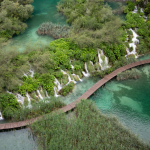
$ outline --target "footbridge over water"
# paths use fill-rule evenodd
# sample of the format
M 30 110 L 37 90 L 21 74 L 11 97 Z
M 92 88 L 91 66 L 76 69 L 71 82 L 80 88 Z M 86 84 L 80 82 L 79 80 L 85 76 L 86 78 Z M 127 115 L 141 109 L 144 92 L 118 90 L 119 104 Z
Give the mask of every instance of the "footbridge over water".
M 129 64 L 124 66 L 117 69 L 100 80 L 95 84 L 81 96 L 76 100 L 70 104 L 59 109 L 57 110 L 62 110 L 64 112 L 68 112 L 69 110 L 73 110 L 75 108 L 76 104 L 80 102 L 82 98 L 83 99 L 86 99 L 90 97 L 95 91 L 106 83 L 117 75 L 117 74 L 134 67 L 139 66 L 144 64 L 148 64 L 150 63 L 150 59 L 146 59 L 148 60 L 144 60 Z M 12 123 L 0 124 L 0 130 L 5 130 L 19 128 L 24 127 L 37 120 L 43 117 L 44 116 L 41 116 L 33 119 L 17 122 Z

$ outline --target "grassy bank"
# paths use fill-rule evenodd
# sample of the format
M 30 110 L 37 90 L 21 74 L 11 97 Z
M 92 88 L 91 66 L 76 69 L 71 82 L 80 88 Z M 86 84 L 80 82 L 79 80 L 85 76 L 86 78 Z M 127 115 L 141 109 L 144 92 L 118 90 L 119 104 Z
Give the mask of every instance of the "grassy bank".
M 38 142 L 40 146 L 39 150 L 40 149 L 48 150 L 52 149 L 59 150 L 59 149 L 72 150 L 82 149 L 93 150 L 105 149 L 110 150 L 121 150 L 130 149 L 134 150 L 138 149 L 142 150 L 146 150 L 150 149 L 150 147 L 146 145 L 142 142 L 133 134 L 121 126 L 116 119 L 112 118 L 109 118 L 101 114 L 93 102 L 89 100 L 85 100 L 87 101 L 81 101 L 77 106 L 74 113 L 75 113 L 74 117 L 68 120 L 65 114 L 60 112 L 61 113 L 56 113 L 45 117 L 30 125 L 30 129 L 31 128 L 34 135 L 38 137 Z

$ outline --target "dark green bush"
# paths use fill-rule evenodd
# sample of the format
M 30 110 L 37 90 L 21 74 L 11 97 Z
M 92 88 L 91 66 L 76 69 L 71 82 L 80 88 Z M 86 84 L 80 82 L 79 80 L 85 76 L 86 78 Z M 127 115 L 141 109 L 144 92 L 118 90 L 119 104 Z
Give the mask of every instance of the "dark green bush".
M 73 83 L 75 82 L 70 82 L 70 83 L 62 88 L 59 92 L 59 94 L 65 96 L 70 92 L 72 92 L 73 89 L 75 84 Z

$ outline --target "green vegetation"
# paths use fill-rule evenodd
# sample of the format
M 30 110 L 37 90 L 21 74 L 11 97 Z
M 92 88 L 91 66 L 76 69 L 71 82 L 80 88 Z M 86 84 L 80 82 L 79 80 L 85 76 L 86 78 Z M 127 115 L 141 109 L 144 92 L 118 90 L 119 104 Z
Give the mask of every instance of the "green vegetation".
M 74 117 L 67 119 L 65 114 L 60 112 L 61 113 L 54 113 L 48 116 L 46 116 L 30 125 L 30 127 L 34 135 L 38 138 L 38 142 L 40 145 L 40 149 L 48 150 L 53 149 L 57 150 L 61 149 L 70 150 L 74 150 L 78 149 L 82 150 L 87 149 L 87 150 L 91 149 L 95 150 L 104 149 L 111 150 L 109 149 L 118 150 L 130 149 L 134 150 L 138 149 L 142 150 L 146 150 L 150 149 L 150 147 L 146 145 L 142 142 L 134 135 L 126 129 L 121 126 L 115 118 L 109 118 L 101 114 L 93 102 L 89 100 L 82 100 L 77 106 L 74 112 Z
M 21 104 L 18 103 L 17 100 L 14 95 L 7 93 L 1 93 L 0 96 L 0 109 L 3 115 L 3 117 L 7 118 L 11 118 L 15 111 L 17 111 L 21 108 Z
M 6 119 L 10 119 L 12 121 L 20 121 L 29 119 L 37 117 L 42 115 L 45 114 L 49 113 L 57 109 L 58 108 L 60 108 L 66 105 L 63 102 L 58 99 L 54 97 L 50 97 L 52 98 L 46 98 L 43 100 L 38 102 L 38 103 L 34 100 L 31 99 L 32 106 L 31 108 L 27 107 L 20 107 L 18 106 L 18 102 L 14 103 L 14 100 L 12 100 L 12 103 L 10 102 L 5 101 L 5 104 L 9 105 L 5 110 L 2 104 L 2 113 L 5 118 Z M 14 105 L 18 107 L 15 110 Z M 3 98 L 3 101 L 7 99 L 5 98 L 4 100 Z M 14 95 L 11 95 L 8 97 L 12 96 Z M 0 99 L 1 100 L 2 102 L 2 99 Z M 13 107 L 12 105 L 13 102 Z
M 141 75 L 139 71 L 137 69 L 133 68 L 134 69 L 124 71 L 124 72 L 117 74 L 117 79 L 118 81 L 122 80 L 131 79 L 136 79 L 140 78 L 140 74 Z
M 49 35 L 56 39 L 63 38 L 69 37 L 68 36 L 68 35 L 70 28 L 68 25 L 63 25 L 63 26 L 58 24 L 54 24 L 51 22 L 44 22 L 46 23 L 42 23 L 37 31 L 38 34 L 41 35 Z
M 32 0 L 23 0 L 25 1 L 18 0 L 20 1 L 14 0 L 0 0 L 0 42 L 2 42 L 6 41 L 11 38 L 14 34 L 18 34 L 24 32 L 24 31 L 27 27 L 26 23 L 24 23 L 31 15 L 33 11 L 33 6 L 30 4 L 34 1 Z
M 117 44 L 122 42 L 121 38 L 123 34 L 123 30 L 120 28 L 122 23 L 120 19 L 119 18 L 114 16 L 111 9 L 108 5 L 104 5 L 102 0 L 94 0 L 90 1 L 82 0 L 81 1 L 75 0 L 77 1 L 71 0 L 62 0 L 58 2 L 57 9 L 57 10 L 62 13 L 67 17 L 67 23 L 71 24 L 72 28 L 70 32 L 69 37 L 71 41 L 72 42 L 76 44 L 81 48 L 90 47 L 98 48 L 101 43 L 104 43 L 108 45 L 113 44 Z
M 59 92 L 59 94 L 65 96 L 70 92 L 72 92 L 73 89 L 75 84 L 73 83 L 75 82 L 70 82 L 70 83 L 62 88 Z
M 127 11 L 126 20 L 123 24 L 123 28 L 126 29 L 127 29 L 131 28 L 135 30 L 139 36 L 138 38 L 140 42 L 139 43 L 137 46 L 137 50 L 138 54 L 142 54 L 146 53 L 150 51 L 150 27 L 149 23 L 150 19 L 150 17 L 149 15 L 147 21 L 144 20 L 143 12 L 142 14 L 140 11 L 137 13 L 132 13 L 131 11 Z M 133 2 L 129 2 L 128 5 L 128 10 L 130 6 L 129 4 L 132 3 L 133 5 Z M 130 38 L 129 39 L 130 41 Z

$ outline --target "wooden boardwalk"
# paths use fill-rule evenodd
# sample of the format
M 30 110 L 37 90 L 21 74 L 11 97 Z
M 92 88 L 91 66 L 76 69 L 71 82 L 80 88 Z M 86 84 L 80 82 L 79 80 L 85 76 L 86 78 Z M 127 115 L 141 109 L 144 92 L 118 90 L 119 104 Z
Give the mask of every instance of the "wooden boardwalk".
M 75 108 L 75 105 L 80 102 L 81 99 L 86 99 L 90 97 L 96 90 L 106 83 L 114 77 L 119 73 L 121 73 L 121 72 L 137 66 L 140 66 L 141 65 L 150 63 L 150 59 L 146 59 L 148 60 L 139 61 L 131 64 L 129 64 L 117 69 L 108 75 L 107 75 L 103 78 L 100 80 L 95 84 L 81 96 L 73 102 L 70 104 L 59 109 L 57 110 L 63 110 L 61 111 L 66 112 Z M 41 115 L 40 117 L 38 117 L 33 119 L 17 122 L 12 123 L 0 124 L 0 130 L 5 130 L 19 128 L 24 127 L 28 125 L 32 122 L 33 122 L 42 117 Z

